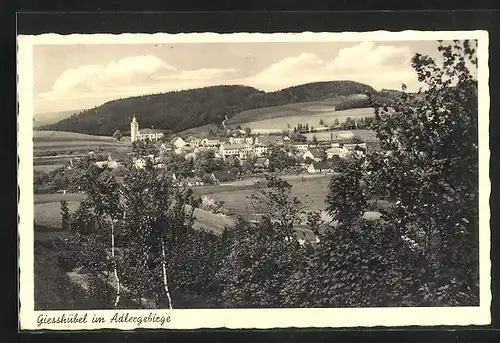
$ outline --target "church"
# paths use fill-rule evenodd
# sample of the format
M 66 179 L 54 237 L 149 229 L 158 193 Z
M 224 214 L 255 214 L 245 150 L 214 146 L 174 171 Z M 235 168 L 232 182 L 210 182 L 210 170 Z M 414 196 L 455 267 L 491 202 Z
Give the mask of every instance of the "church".
M 143 129 L 139 131 L 139 125 L 136 119 L 135 114 L 131 122 L 130 136 L 131 142 L 141 141 L 148 140 L 152 141 L 156 141 L 162 138 L 164 135 L 160 130 L 150 129 Z

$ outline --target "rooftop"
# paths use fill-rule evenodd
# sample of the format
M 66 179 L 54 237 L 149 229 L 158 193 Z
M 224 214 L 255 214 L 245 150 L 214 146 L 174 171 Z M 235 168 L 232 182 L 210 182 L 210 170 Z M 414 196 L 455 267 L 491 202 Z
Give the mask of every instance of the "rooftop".
M 153 134 L 162 133 L 162 131 L 161 130 L 146 128 L 142 129 L 140 129 L 139 132 L 141 134 Z
M 223 144 L 223 149 L 226 150 L 239 149 L 243 149 L 247 146 L 244 144 Z

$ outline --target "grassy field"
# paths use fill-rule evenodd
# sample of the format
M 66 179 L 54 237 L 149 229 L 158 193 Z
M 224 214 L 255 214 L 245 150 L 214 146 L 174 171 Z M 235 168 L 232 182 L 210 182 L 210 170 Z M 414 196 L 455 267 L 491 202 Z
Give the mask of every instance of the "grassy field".
M 97 136 L 78 133 L 73 132 L 55 131 L 42 131 L 35 130 L 33 133 L 33 142 L 55 142 L 62 141 L 60 142 L 74 141 L 97 142 L 112 142 L 114 141 L 112 137 L 102 136 Z
M 254 212 L 254 210 L 249 202 L 248 197 L 255 191 L 253 186 L 246 184 L 239 186 L 211 186 L 194 188 L 195 193 L 201 195 L 205 195 L 219 201 L 224 201 L 224 206 L 228 211 L 230 215 L 241 215 L 246 216 Z M 300 177 L 288 178 L 283 178 L 292 184 L 292 194 L 298 197 L 310 210 L 324 210 L 325 206 L 325 200 L 331 175 L 307 175 L 303 183 Z
M 349 117 L 354 118 L 369 117 L 374 115 L 372 108 L 361 108 L 338 111 L 313 111 L 306 107 L 300 111 L 294 111 L 294 115 L 286 116 L 279 116 L 275 118 L 256 120 L 239 124 L 244 128 L 248 127 L 255 133 L 259 133 L 276 132 L 295 127 L 300 123 L 304 125 L 306 124 L 310 127 L 320 128 L 319 121 L 323 120 L 325 126 L 331 126 L 335 124 L 335 120 L 342 122 Z
M 345 97 L 339 96 L 334 99 L 322 101 L 305 102 L 289 104 L 278 106 L 266 107 L 245 111 L 238 113 L 227 121 L 226 124 L 239 124 L 265 120 L 272 119 L 307 115 L 320 114 L 327 115 L 336 111 L 334 107 L 345 101 L 356 97 L 357 96 L 349 97 Z
M 48 172 L 64 165 L 73 157 L 86 155 L 91 150 L 97 153 L 103 153 L 117 151 L 122 151 L 127 152 L 131 151 L 132 147 L 130 142 L 115 142 L 112 137 L 96 136 L 70 132 L 48 131 L 33 131 L 33 149 L 34 159 L 33 161 L 35 170 L 40 171 Z
M 207 196 L 219 201 L 224 201 L 229 216 L 234 217 L 239 215 L 248 216 L 255 212 L 248 202 L 248 198 L 255 190 L 253 183 L 259 179 L 252 179 L 235 182 L 229 185 L 217 186 L 205 186 L 193 188 L 195 194 Z M 63 200 L 67 201 L 70 213 L 77 209 L 79 202 L 86 197 L 84 194 L 78 193 L 57 194 L 52 193 L 48 194 L 36 194 L 34 198 L 34 206 L 35 224 L 41 227 L 56 228 L 61 226 L 60 202 Z M 300 198 L 310 209 L 319 210 L 323 210 L 325 206 L 324 202 L 327 192 L 327 188 L 331 175 L 305 175 L 305 181 L 301 182 L 301 176 L 286 176 L 283 178 L 292 184 L 292 193 Z M 195 213 L 197 227 L 221 232 L 224 227 L 233 223 L 231 218 L 215 215 L 206 211 L 196 210 Z

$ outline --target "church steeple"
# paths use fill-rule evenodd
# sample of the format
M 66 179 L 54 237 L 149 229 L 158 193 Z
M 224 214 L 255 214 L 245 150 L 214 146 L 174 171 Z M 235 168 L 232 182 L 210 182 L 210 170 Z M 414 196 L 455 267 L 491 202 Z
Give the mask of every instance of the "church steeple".
M 134 142 L 138 140 L 139 128 L 139 127 L 135 114 L 130 124 L 131 126 L 130 132 L 131 136 L 131 142 Z

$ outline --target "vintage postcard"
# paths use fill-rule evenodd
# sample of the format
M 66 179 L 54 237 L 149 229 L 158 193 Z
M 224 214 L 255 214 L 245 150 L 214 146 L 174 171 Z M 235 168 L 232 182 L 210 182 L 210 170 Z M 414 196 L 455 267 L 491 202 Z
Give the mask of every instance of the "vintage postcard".
M 40 35 L 18 37 L 19 273 L 20 329 L 39 330 L 250 328 L 294 328 L 462 325 L 490 324 L 490 266 L 488 33 L 484 31 L 418 32 L 420 31 L 358 33 L 233 33 Z

